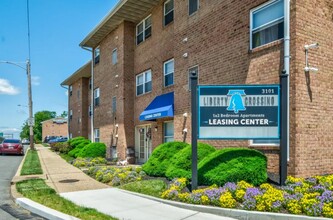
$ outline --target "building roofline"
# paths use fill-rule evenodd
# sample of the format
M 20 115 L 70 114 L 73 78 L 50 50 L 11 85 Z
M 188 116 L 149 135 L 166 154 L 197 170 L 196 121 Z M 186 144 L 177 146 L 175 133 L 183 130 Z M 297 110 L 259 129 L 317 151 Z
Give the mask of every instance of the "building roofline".
M 63 86 L 67 85 L 68 86 L 72 84 L 76 81 L 81 78 L 87 78 L 91 77 L 91 67 L 92 63 L 93 62 L 89 61 L 88 62 L 77 70 L 65 80 L 59 85 Z
M 159 4 L 161 0 L 120 0 L 117 4 L 102 20 L 84 39 L 80 44 L 81 47 L 86 47 L 93 48 L 97 47 L 102 40 L 111 32 L 115 29 L 124 21 L 129 21 L 135 23 L 137 23 L 143 19 L 149 11 L 151 11 L 155 6 Z

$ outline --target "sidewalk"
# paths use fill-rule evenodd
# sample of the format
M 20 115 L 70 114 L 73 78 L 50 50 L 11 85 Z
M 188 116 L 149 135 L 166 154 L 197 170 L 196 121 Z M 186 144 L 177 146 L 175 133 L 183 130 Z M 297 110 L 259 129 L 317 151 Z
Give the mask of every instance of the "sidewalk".
M 323 218 L 274 213 L 239 210 L 235 209 L 228 209 L 216 207 L 188 204 L 167 200 L 163 200 L 158 198 L 110 187 L 95 180 L 86 175 L 79 169 L 69 164 L 58 155 L 41 145 L 36 145 L 44 174 L 38 177 L 46 179 L 46 183 L 57 191 L 60 195 L 77 204 L 85 207 L 94 208 L 103 213 L 123 220 L 180 220 L 184 219 L 189 220 L 229 220 L 236 219 L 259 220 L 301 220 L 306 219 L 310 220 L 327 219 Z M 12 187 L 12 194 L 18 204 L 34 213 L 49 219 L 68 219 L 72 220 L 77 218 L 69 216 L 36 203 L 26 198 L 19 198 L 19 194 L 16 193 L 15 187 Z M 16 175 L 13 179 L 13 182 L 32 177 L 19 177 L 20 167 Z
M 57 191 L 60 195 L 77 204 L 83 206 L 97 209 L 98 211 L 123 220 L 134 220 L 138 219 L 151 220 L 167 220 L 171 219 L 178 220 L 182 219 L 195 220 L 232 220 L 232 218 L 223 217 L 216 215 L 185 209 L 162 203 L 159 199 L 142 196 L 115 188 L 110 187 L 97 181 L 85 174 L 79 169 L 69 164 L 58 155 L 41 145 L 36 145 L 44 174 L 38 177 L 46 179 L 46 183 Z M 16 198 L 18 204 L 31 211 L 43 216 L 42 212 L 47 212 L 44 216 L 49 219 L 76 219 L 70 216 L 65 216 L 60 213 L 54 212 L 49 215 L 46 214 L 52 211 L 24 198 Z M 25 178 L 17 175 L 13 179 L 13 183 Z

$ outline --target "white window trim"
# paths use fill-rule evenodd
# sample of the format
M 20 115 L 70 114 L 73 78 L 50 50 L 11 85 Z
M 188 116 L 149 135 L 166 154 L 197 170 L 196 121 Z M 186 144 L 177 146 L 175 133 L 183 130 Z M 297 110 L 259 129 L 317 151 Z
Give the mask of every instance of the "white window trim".
M 163 143 L 166 143 L 165 140 L 166 137 L 168 138 L 172 136 L 166 136 L 165 135 L 165 124 L 168 123 L 173 123 L 174 126 L 174 120 L 167 120 L 169 121 L 164 121 L 163 124 Z M 173 138 L 174 140 L 175 130 L 175 126 L 174 129 Z
M 138 45 L 145 41 L 146 40 L 145 31 L 147 29 L 152 26 L 152 21 L 150 25 L 146 27 L 146 21 L 150 16 L 151 18 L 151 14 L 150 14 L 139 23 L 138 24 L 137 26 L 136 24 L 136 37 L 135 42 L 136 40 L 136 45 Z M 143 41 L 139 43 L 137 41 L 138 34 L 139 35 L 142 33 L 143 33 Z M 143 29 L 142 31 L 143 32 L 138 33 L 138 26 L 140 25 L 143 24 Z
M 94 91 L 94 106 L 96 106 L 96 102 L 95 102 L 97 98 L 100 98 L 100 89 L 98 88 L 97 87 Z M 100 103 L 100 99 L 98 104 L 99 106 Z
M 200 1 L 199 0 L 195 0 L 197 1 L 197 9 L 194 13 L 193 11 L 190 15 L 190 0 L 188 0 L 188 12 L 189 16 L 191 16 L 197 13 L 200 7 Z
M 254 143 L 253 140 L 249 140 L 249 145 L 252 146 L 270 146 L 279 147 L 280 145 L 281 144 L 271 143 Z
M 174 6 L 172 10 L 170 10 L 166 15 L 166 7 L 165 7 L 167 3 L 168 3 L 173 0 L 168 0 L 164 2 L 163 13 L 164 15 L 163 20 L 164 18 L 163 25 L 166 26 L 169 24 L 165 25 L 165 16 L 170 13 L 173 12 L 174 12 Z
M 100 129 L 99 128 L 95 128 L 94 131 L 94 142 L 96 142 L 97 137 L 99 139 L 98 142 L 100 142 Z M 97 135 L 98 133 L 98 137 Z
M 114 65 L 118 63 L 118 51 L 116 47 L 114 50 L 113 48 L 112 55 L 112 64 Z M 114 59 L 114 53 L 116 53 L 115 61 Z
M 163 83 L 164 87 L 168 87 L 174 85 L 174 79 L 175 65 L 174 58 L 171 59 L 166 61 L 165 61 L 163 65 Z M 173 73 L 173 84 L 167 85 L 165 85 L 165 77 L 170 74 Z M 174 63 L 174 67 L 173 72 L 167 73 L 166 72 L 166 64 L 171 63 L 169 62 L 173 62 Z
M 136 76 L 136 96 L 140 96 L 151 92 L 152 91 L 145 92 L 146 88 L 145 90 L 145 84 L 148 82 L 152 82 L 152 72 L 150 68 L 149 70 L 147 70 L 141 73 Z M 138 94 L 137 91 L 137 87 L 141 85 L 143 85 L 143 92 L 142 94 Z M 151 80 L 146 82 L 145 80 L 145 76 L 149 71 L 151 75 Z M 138 77 L 142 75 L 143 77 L 143 82 L 142 84 L 138 84 Z
M 271 0 L 257 7 L 250 10 L 250 50 L 254 49 L 253 48 L 253 41 L 252 36 L 254 32 L 262 29 L 265 28 L 269 27 L 281 22 L 281 19 L 283 23 L 283 20 L 284 16 L 280 18 L 276 19 L 261 26 L 256 28 L 257 29 L 253 30 L 253 16 L 254 12 L 257 12 L 263 10 L 267 7 L 272 4 L 274 4 L 283 0 Z M 262 44 L 264 45 L 260 45 L 259 47 L 266 45 L 267 44 Z M 274 41 L 273 41 L 269 43 L 276 42 Z M 280 39 L 276 40 L 277 41 Z M 258 48 L 257 46 L 256 48 Z
M 100 62 L 100 46 L 99 46 L 95 48 L 94 51 L 94 62 L 92 63 L 96 64 Z M 98 56 L 99 56 L 99 59 L 97 63 L 95 62 L 97 61 L 95 61 Z M 96 55 L 96 51 L 98 50 L 98 55 Z

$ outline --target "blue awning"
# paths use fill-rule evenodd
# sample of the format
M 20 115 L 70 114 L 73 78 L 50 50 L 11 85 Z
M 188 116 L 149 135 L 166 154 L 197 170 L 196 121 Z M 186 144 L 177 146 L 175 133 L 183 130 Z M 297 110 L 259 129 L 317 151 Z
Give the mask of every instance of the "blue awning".
M 139 119 L 141 120 L 139 121 L 153 121 L 159 118 L 169 117 L 173 117 L 174 115 L 174 92 L 170 92 L 170 93 L 165 94 L 155 97 L 154 99 L 148 106 L 140 115 Z

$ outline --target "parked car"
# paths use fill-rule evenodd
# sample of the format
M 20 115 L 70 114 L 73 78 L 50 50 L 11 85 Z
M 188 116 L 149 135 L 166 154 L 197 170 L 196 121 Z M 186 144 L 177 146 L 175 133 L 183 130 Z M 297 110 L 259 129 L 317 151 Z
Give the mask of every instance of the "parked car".
M 30 140 L 26 138 L 25 137 L 22 141 L 22 144 L 25 145 L 29 145 L 30 144 Z
M 20 140 L 18 139 L 4 139 L 2 143 L 0 145 L 0 154 L 15 154 L 24 155 L 24 149 L 22 144 Z
M 65 142 L 69 139 L 66 137 L 58 137 L 54 139 L 52 139 L 48 142 L 49 144 L 53 143 L 64 142 Z
M 44 139 L 44 143 L 49 143 L 49 141 L 55 139 L 59 137 L 57 136 L 46 136 Z

